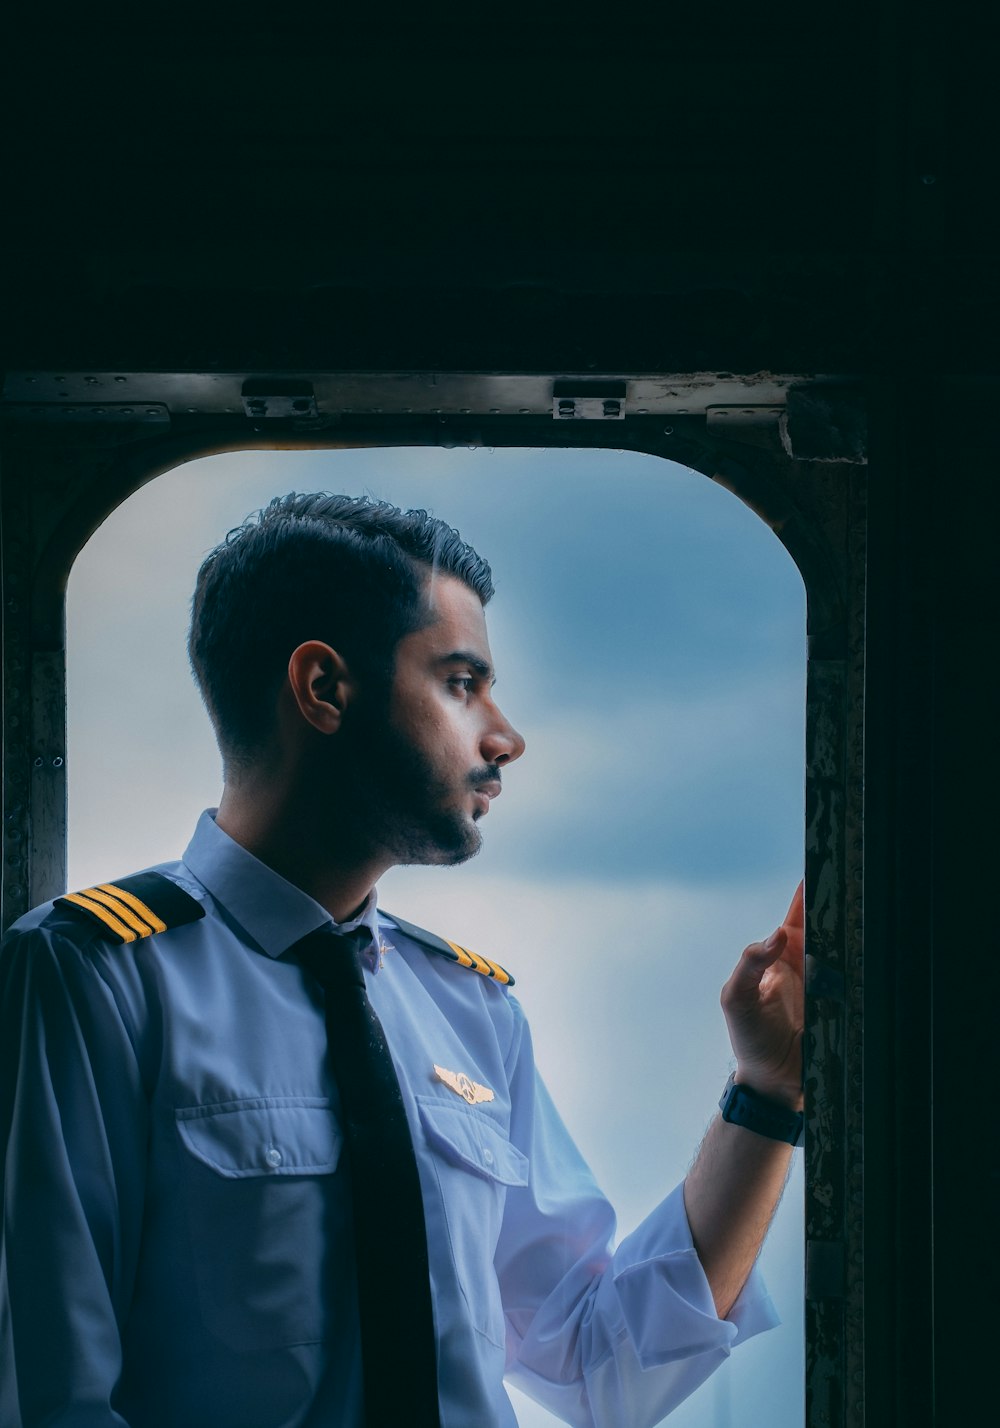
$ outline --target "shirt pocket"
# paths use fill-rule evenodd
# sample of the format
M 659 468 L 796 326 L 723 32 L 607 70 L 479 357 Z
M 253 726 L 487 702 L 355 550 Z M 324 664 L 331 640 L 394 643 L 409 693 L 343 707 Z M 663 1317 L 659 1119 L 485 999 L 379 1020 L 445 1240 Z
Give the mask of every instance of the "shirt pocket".
M 175 1113 L 181 1148 L 181 1172 L 202 1315 L 206 1328 L 231 1348 L 244 1352 L 319 1341 L 340 1330 L 344 1301 L 353 1294 L 354 1270 L 347 1186 L 341 1160 L 343 1136 L 331 1104 L 321 1098 L 285 1097 L 246 1099 L 177 1109 Z
M 526 1186 L 529 1164 L 526 1156 L 512 1144 L 502 1126 L 472 1108 L 429 1097 L 416 1098 L 424 1137 L 434 1154 L 430 1158 L 438 1185 L 443 1223 L 459 1288 L 473 1326 L 493 1343 L 502 1347 L 504 1340 L 503 1310 L 493 1261 L 501 1226 L 508 1187 Z M 435 1258 L 432 1233 L 432 1267 Z M 429 1230 L 434 1217 L 429 1213 Z

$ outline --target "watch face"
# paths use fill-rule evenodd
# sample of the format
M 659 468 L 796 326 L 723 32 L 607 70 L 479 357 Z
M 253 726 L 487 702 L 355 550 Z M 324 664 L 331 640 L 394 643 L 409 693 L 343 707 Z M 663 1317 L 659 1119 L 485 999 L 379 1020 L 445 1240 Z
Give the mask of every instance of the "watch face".
M 804 1124 L 804 1114 L 766 1100 L 751 1089 L 735 1083 L 734 1076 L 730 1076 L 720 1104 L 723 1120 L 750 1130 L 758 1134 L 793 1145 L 800 1143 Z

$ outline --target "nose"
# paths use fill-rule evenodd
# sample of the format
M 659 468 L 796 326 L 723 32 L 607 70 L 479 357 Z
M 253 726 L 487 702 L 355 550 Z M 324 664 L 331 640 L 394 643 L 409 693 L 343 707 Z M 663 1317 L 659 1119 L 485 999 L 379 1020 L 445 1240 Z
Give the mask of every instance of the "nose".
M 484 762 L 500 766 L 510 763 L 520 757 L 525 748 L 525 740 L 495 704 L 493 710 L 495 718 L 482 738 L 480 749 Z

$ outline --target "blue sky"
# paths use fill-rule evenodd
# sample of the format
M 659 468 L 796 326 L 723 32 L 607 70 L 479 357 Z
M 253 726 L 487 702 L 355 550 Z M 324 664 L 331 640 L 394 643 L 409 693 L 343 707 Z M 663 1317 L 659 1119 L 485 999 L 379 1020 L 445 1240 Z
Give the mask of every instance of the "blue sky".
M 457 527 L 493 564 L 497 594 L 488 612 L 500 703 L 528 739 L 484 827 L 485 851 L 462 869 L 396 869 L 380 885 L 381 904 L 510 966 L 534 1029 L 539 1061 L 563 1114 L 628 1229 L 683 1176 L 731 1066 L 717 994 L 744 944 L 776 926 L 802 871 L 805 608 L 801 578 L 775 536 L 736 498 L 704 477 L 653 457 L 611 451 L 391 450 L 233 453 L 187 464 L 146 486 L 110 517 L 79 558 L 68 590 L 70 886 L 109 879 L 179 854 L 202 807 L 217 803 L 222 775 L 211 733 L 187 669 L 184 647 L 191 589 L 202 555 L 249 512 L 287 490 L 369 491 L 403 506 L 424 506 Z M 719 1375 L 670 1418 L 674 1428 L 797 1428 L 801 1423 L 801 1167 L 797 1168 L 764 1254 L 765 1274 L 784 1321 L 782 1328 L 742 1348 Z M 522 1428 L 546 1428 L 556 1420 L 518 1397 Z

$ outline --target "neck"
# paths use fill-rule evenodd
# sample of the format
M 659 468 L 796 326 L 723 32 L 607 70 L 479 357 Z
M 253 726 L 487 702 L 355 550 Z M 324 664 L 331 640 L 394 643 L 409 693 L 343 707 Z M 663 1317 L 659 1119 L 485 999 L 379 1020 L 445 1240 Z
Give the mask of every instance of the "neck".
M 279 784 L 250 772 L 226 783 L 216 822 L 220 828 L 257 858 L 313 898 L 339 922 L 347 921 L 361 909 L 379 878 L 391 865 L 391 860 L 377 850 L 360 847 L 354 829 L 359 825 L 348 809 L 339 807 L 335 795 L 328 800 L 318 797 L 315 785 Z

